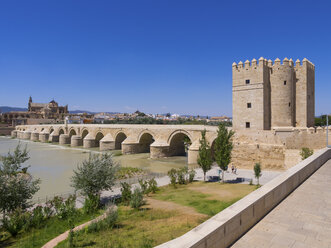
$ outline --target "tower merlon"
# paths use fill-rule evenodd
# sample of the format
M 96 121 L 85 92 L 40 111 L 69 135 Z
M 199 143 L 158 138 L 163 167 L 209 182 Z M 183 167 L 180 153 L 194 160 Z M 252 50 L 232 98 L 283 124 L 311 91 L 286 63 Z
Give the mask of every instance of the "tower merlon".
M 281 62 L 279 58 L 276 58 L 274 62 L 274 65 L 280 65 L 281 63 L 279 62 Z

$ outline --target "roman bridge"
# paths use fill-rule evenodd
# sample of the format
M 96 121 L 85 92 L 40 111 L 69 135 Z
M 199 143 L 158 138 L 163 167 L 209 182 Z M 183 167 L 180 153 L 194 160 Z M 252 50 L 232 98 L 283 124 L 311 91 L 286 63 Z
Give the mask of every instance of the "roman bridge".
M 189 164 L 196 163 L 200 144 L 199 140 L 201 136 L 201 131 L 206 129 L 206 138 L 211 145 L 217 136 L 217 127 L 213 126 L 193 125 L 142 125 L 120 124 L 57 124 L 53 125 L 20 125 L 12 132 L 12 136 L 21 139 L 44 142 L 54 142 L 63 145 L 67 144 L 73 147 L 82 147 L 86 148 L 99 147 L 100 151 L 115 150 L 121 150 L 123 154 L 150 153 L 150 158 L 155 158 L 185 155 L 187 150 Z

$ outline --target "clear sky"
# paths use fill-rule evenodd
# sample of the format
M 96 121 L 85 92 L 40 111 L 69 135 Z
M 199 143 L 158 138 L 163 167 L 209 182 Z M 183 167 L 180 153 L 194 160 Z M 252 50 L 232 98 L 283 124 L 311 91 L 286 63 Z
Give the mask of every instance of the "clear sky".
M 327 1 L 261 1 L 247 0 L 243 1 L 175 0 L 113 0 L 77 0 L 73 1 L 69 0 L 0 0 L 0 105 L 26 107 L 29 95 L 36 102 L 47 102 L 54 99 L 62 105 L 68 104 L 70 110 L 79 109 L 97 111 L 109 111 L 132 112 L 138 109 L 148 113 L 167 113 L 214 115 L 232 115 L 232 63 L 262 57 L 273 59 L 286 57 L 301 60 L 306 57 L 316 65 L 316 115 L 331 111 L 331 4 Z

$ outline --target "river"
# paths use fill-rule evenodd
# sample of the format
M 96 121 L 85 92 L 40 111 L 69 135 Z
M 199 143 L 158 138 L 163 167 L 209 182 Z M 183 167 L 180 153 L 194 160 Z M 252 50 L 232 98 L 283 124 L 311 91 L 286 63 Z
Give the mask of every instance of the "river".
M 70 185 L 70 179 L 73 175 L 73 171 L 83 160 L 87 159 L 90 153 L 98 152 L 97 149 L 88 150 L 83 148 L 73 148 L 56 144 L 35 142 L 23 140 L 13 139 L 6 137 L 0 137 L 0 155 L 5 156 L 9 151 L 13 151 L 20 142 L 23 148 L 26 146 L 29 152 L 30 159 L 23 166 L 31 165 L 28 171 L 35 177 L 41 179 L 40 189 L 36 194 L 34 199 L 50 197 L 54 196 L 56 194 L 66 194 L 73 191 L 73 189 Z M 114 160 L 120 163 L 121 166 L 128 167 L 134 167 L 141 168 L 147 171 L 165 173 L 172 168 L 180 168 L 186 166 L 186 157 L 181 156 L 156 159 L 149 159 L 149 153 L 142 153 L 140 154 L 114 156 Z

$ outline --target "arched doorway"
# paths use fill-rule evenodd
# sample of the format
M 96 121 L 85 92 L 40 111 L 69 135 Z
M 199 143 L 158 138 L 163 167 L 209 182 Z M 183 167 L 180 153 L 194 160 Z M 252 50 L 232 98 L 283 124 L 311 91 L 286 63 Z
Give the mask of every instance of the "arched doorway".
M 95 139 L 95 145 L 96 147 L 100 147 L 100 140 L 105 136 L 100 132 L 98 132 Z
M 155 141 L 153 137 L 150 133 L 145 133 L 143 134 L 142 134 L 139 140 L 140 148 L 140 152 L 143 153 L 150 153 L 150 145 Z
M 177 134 L 173 135 L 170 141 L 169 151 L 169 155 L 172 156 L 186 156 L 189 147 L 192 143 L 189 137 L 189 136 L 184 133 L 175 133 Z
M 121 150 L 122 146 L 122 142 L 128 137 L 123 133 L 122 132 L 118 133 L 115 139 L 115 149 L 117 150 Z

